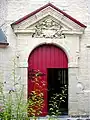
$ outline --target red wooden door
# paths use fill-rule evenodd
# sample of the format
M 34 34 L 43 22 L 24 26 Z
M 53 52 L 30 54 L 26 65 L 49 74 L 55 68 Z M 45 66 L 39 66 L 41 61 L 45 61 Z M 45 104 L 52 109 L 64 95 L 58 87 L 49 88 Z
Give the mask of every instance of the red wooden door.
M 44 108 L 42 108 L 42 114 L 39 116 L 44 116 L 48 114 L 47 101 L 48 94 L 47 89 L 47 68 L 68 68 L 68 60 L 66 55 L 64 51 L 58 47 L 57 47 L 54 45 L 49 44 L 51 45 L 44 44 L 46 45 L 42 45 L 34 49 L 30 55 L 28 61 L 28 71 L 32 70 L 32 69 L 37 71 L 38 69 L 42 74 L 43 72 L 42 78 L 45 82 L 45 86 L 43 87 L 44 93 Z M 30 94 L 30 92 L 31 92 L 33 88 L 33 84 L 30 79 L 31 79 L 29 76 L 28 81 L 28 94 Z

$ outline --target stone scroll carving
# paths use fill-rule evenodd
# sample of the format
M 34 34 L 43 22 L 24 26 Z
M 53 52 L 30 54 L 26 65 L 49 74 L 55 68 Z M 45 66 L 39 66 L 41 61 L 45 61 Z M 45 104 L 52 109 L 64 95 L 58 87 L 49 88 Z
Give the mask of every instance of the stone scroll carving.
M 39 22 L 35 25 L 34 30 L 35 31 L 32 35 L 32 37 L 38 37 L 43 38 L 41 37 L 48 38 L 61 38 L 59 39 L 64 38 L 65 38 L 65 35 L 63 33 L 63 28 L 59 23 L 54 21 L 55 20 L 49 19 L 45 19 L 47 20 L 43 20 L 42 22 Z

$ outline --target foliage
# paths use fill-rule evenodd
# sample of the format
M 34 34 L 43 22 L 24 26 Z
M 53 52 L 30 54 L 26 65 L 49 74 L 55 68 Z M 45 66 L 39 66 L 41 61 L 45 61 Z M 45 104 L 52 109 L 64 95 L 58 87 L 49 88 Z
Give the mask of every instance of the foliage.
M 67 85 L 65 85 L 63 86 L 61 91 L 62 91 L 60 95 L 60 93 L 56 93 L 52 95 L 51 100 L 49 102 L 50 109 L 49 110 L 50 115 L 54 115 L 57 116 L 61 115 L 61 113 L 60 108 L 62 103 L 66 101 L 65 100 L 67 96 Z
M 29 103 L 28 101 L 29 106 L 28 109 L 30 116 L 36 116 L 41 114 L 43 112 L 41 111 L 43 107 L 44 97 L 43 99 L 43 95 L 44 94 L 40 93 L 39 94 L 34 91 L 33 90 L 30 94 Z
M 32 117 L 40 116 L 44 107 L 44 94 L 46 87 L 46 83 L 42 76 L 45 75 L 38 70 L 33 70 L 29 77 L 30 77 L 31 83 L 33 86 L 33 87 L 28 97 L 28 98 L 27 102 L 24 97 L 24 85 L 20 85 L 20 76 L 18 79 L 16 76 L 16 70 L 15 72 L 17 65 L 16 67 L 15 60 L 14 61 L 14 69 L 12 71 L 13 76 L 11 82 L 12 80 L 12 84 L 10 88 L 7 87 L 8 85 L 7 81 L 3 82 L 0 82 L 0 120 L 29 120 L 31 116 Z M 57 93 L 52 95 L 50 102 L 49 100 L 49 105 L 51 106 L 49 110 L 50 111 L 50 115 L 54 115 L 57 116 L 61 114 L 60 110 L 59 109 L 62 102 L 65 102 L 64 99 L 68 95 L 66 94 L 67 88 L 66 84 L 63 88 L 62 86 L 62 93 L 60 94 Z M 53 119 L 54 120 L 54 116 L 53 118 L 49 117 L 49 119 Z M 4 88 L 8 88 L 7 90 L 4 90 Z M 28 109 L 28 113 L 27 111 Z
M 33 87 L 29 95 L 29 97 L 28 102 L 29 100 L 28 104 L 29 104 L 28 110 L 29 116 L 39 116 L 41 114 L 44 107 L 44 92 L 45 82 L 42 78 L 43 72 L 42 74 L 39 70 L 35 71 L 37 70 L 33 70 L 31 74 L 30 72 L 30 76 L 31 84 L 33 84 Z M 32 78 L 31 76 L 32 73 Z
M 24 102 L 22 95 L 23 97 L 23 86 L 22 88 L 19 92 L 20 92 L 19 94 L 18 91 L 16 90 L 14 91 L 13 89 L 8 91 L 9 92 L 5 93 L 4 94 L 3 89 L 1 90 L 0 91 L 2 97 L 0 97 L 2 99 L 0 99 L 2 103 L 2 105 L 0 111 L 0 116 L 1 120 L 28 120 L 28 118 L 26 114 L 26 110 L 27 106 L 25 100 Z M 1 85 L 0 87 L 1 89 Z
M 20 85 L 19 82 L 20 82 L 20 78 L 17 78 L 16 75 L 16 67 L 15 60 L 13 60 L 14 66 L 13 70 L 12 71 L 12 75 L 13 75 L 11 80 L 12 82 L 11 86 L 7 81 L 3 82 L 0 82 L 0 120 L 29 120 L 28 116 L 27 115 L 27 108 L 28 106 L 26 101 L 23 96 L 24 95 L 23 93 L 24 85 Z
M 14 64 L 12 71 L 12 79 L 10 78 L 12 82 L 8 86 L 8 82 L 7 81 L 3 82 L 0 82 L 0 120 L 28 120 L 31 118 L 28 116 L 36 116 L 41 114 L 42 112 L 42 110 L 44 106 L 44 98 L 43 87 L 45 86 L 45 82 L 40 78 L 42 78 L 41 75 L 42 73 L 38 70 L 39 71 L 34 71 L 34 76 L 33 74 L 32 82 L 34 85 L 34 86 L 31 92 L 30 92 L 28 100 L 26 101 L 24 97 L 24 85 L 19 83 L 21 79 L 20 77 L 18 78 L 16 74 L 17 64 L 16 66 L 15 58 L 13 61 L 13 66 Z M 28 109 L 28 113 L 27 111 Z

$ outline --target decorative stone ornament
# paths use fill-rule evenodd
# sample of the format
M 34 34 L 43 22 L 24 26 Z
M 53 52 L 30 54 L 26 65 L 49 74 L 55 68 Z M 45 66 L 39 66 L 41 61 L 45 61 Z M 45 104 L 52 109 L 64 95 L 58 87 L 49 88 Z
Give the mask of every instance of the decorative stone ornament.
M 83 34 L 84 30 L 87 27 L 75 19 L 70 16 L 66 13 L 62 11 L 50 3 L 49 3 L 33 12 L 27 15 L 15 22 L 11 24 L 11 26 L 13 29 L 15 34 L 30 34 L 28 35 L 34 38 L 60 38 L 58 39 L 63 38 L 65 38 L 66 34 L 70 35 L 75 34 L 79 35 Z
M 26 90 L 27 92 L 27 80 L 28 80 L 27 76 L 28 70 L 27 72 L 28 65 L 28 61 L 29 55 L 31 55 L 33 50 L 37 48 L 41 45 L 46 44 L 46 45 L 50 44 L 55 45 L 59 47 L 63 50 L 64 50 L 67 55 L 68 59 L 68 72 L 69 88 L 69 92 L 68 92 L 70 95 L 68 100 L 69 104 L 69 109 L 68 113 L 72 115 L 74 114 L 72 113 L 78 114 L 78 109 L 76 109 L 76 107 L 79 108 L 77 103 L 78 97 L 77 98 L 76 93 L 74 90 L 77 89 L 78 91 L 76 92 L 80 93 L 81 91 L 85 91 L 83 89 L 83 87 L 79 82 L 77 86 L 77 78 L 79 78 L 78 74 L 79 64 L 79 56 L 81 52 L 79 48 L 83 46 L 80 46 L 82 39 L 85 39 L 85 37 L 81 37 L 84 33 L 86 26 L 75 19 L 63 11 L 59 9 L 53 5 L 49 3 L 33 12 L 27 15 L 22 18 L 11 24 L 13 31 L 16 35 L 14 38 L 15 38 L 16 46 L 16 51 L 18 56 L 19 54 L 19 59 L 17 55 L 18 65 L 19 70 L 20 68 L 20 73 L 22 78 L 25 83 L 25 87 L 26 91 L 25 92 L 27 96 Z M 36 58 L 32 57 L 37 63 L 37 61 L 39 53 Z M 51 55 L 55 55 L 55 50 L 53 50 L 53 54 Z M 46 58 L 43 60 L 45 61 L 48 59 Z M 52 58 L 50 58 L 51 60 L 52 63 Z M 56 55 L 58 55 L 58 51 L 57 53 Z M 89 89 L 88 91 L 85 92 L 89 92 Z M 83 110 L 83 106 L 82 109 L 80 110 Z M 49 52 L 47 51 L 46 51 L 47 53 Z M 42 56 L 41 56 L 42 58 L 44 57 Z M 63 58 L 62 61 L 63 63 Z M 71 81 L 73 80 L 74 82 Z
M 36 26 L 35 24 L 34 30 L 36 31 L 32 34 L 32 37 L 38 37 L 43 38 L 41 37 L 48 38 L 65 38 L 65 35 L 63 33 L 63 27 L 59 24 L 61 23 L 58 23 L 50 18 L 47 19 L 42 21 L 43 22 L 38 22 Z

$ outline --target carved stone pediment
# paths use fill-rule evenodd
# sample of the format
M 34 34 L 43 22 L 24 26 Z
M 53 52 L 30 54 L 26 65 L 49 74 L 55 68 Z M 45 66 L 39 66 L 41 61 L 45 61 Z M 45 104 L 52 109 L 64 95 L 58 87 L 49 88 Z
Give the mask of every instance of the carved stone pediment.
M 53 38 L 64 38 L 65 36 L 63 33 L 64 27 L 59 23 L 61 22 L 58 22 L 52 19 L 52 17 L 48 16 L 47 18 L 38 22 L 34 25 L 32 30 L 35 32 L 32 33 L 32 37 L 38 37 Z
M 43 38 L 41 37 L 48 38 L 64 38 L 66 34 L 83 34 L 83 32 L 85 28 L 85 26 L 81 23 L 68 15 L 62 11 L 53 6 L 54 5 L 49 4 L 48 5 L 47 4 L 45 8 L 45 6 L 40 9 L 36 10 L 35 12 L 31 13 L 28 15 L 15 22 L 11 25 L 14 30 L 15 34 L 28 34 L 32 36 L 32 37 L 36 37 L 36 38 L 38 37 Z

